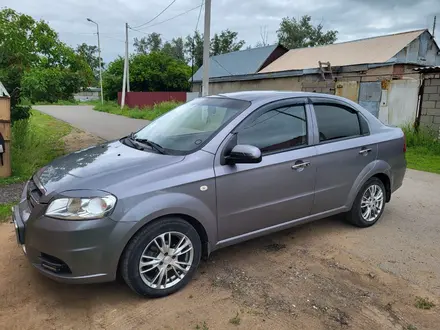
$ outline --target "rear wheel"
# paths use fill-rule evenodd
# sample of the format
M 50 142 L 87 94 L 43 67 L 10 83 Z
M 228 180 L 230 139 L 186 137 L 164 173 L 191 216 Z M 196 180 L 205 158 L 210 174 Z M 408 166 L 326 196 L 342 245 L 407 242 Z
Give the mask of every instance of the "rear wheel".
M 150 297 L 162 297 L 173 293 L 184 287 L 191 279 L 199 264 L 201 255 L 201 243 L 200 238 L 197 232 L 190 224 L 183 220 L 178 218 L 170 218 L 160 220 L 141 229 L 132 239 L 123 254 L 121 265 L 121 273 L 124 280 L 130 288 L 140 295 Z
M 383 182 L 374 176 L 367 181 L 359 192 L 353 204 L 352 208 L 347 215 L 347 220 L 354 225 L 360 227 L 368 227 L 374 225 L 381 217 L 385 207 L 385 203 L 386 191 Z

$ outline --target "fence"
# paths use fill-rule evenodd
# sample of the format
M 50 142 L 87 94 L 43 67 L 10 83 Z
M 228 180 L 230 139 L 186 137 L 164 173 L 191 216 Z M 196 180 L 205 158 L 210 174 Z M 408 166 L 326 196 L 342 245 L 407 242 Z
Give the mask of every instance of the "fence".
M 126 92 L 125 103 L 129 108 L 138 107 L 151 107 L 155 104 L 164 102 L 169 101 L 181 102 L 185 102 L 189 101 L 198 96 L 198 93 L 176 92 Z M 121 104 L 122 93 L 120 91 L 118 94 L 118 104 Z

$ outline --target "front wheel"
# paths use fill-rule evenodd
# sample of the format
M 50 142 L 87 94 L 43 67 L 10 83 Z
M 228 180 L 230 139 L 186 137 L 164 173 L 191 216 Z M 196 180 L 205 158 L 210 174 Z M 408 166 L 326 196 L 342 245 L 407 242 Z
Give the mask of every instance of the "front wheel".
M 367 181 L 359 192 L 353 204 L 352 208 L 347 215 L 347 220 L 354 225 L 360 227 L 368 227 L 374 225 L 381 217 L 385 207 L 385 199 L 386 193 L 384 185 L 380 179 L 373 177 Z
M 199 264 L 201 256 L 201 243 L 200 238 L 196 230 L 187 222 L 178 218 L 160 219 L 156 222 L 141 229 L 132 239 L 128 245 L 122 257 L 120 270 L 124 280 L 130 288 L 140 295 L 148 297 L 161 297 L 169 295 L 176 292 L 185 286 L 191 279 Z

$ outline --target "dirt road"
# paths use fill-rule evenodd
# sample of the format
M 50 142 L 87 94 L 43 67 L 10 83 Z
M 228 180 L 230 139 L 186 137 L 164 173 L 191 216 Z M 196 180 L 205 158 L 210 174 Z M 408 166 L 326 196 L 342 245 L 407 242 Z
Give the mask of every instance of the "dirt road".
M 84 286 L 72 286 L 55 283 L 41 276 L 30 266 L 17 245 L 11 224 L 0 224 L 0 328 L 11 329 L 239 329 L 440 329 L 440 265 L 439 222 L 440 206 L 436 201 L 440 193 L 440 176 L 409 170 L 403 188 L 395 194 L 382 219 L 375 227 L 360 230 L 345 224 L 337 216 L 215 252 L 209 261 L 203 263 L 196 277 L 186 289 L 172 296 L 158 300 L 144 300 L 133 295 L 125 285 L 114 283 Z M 417 296 L 427 297 L 437 305 L 430 310 L 417 309 L 414 305 Z

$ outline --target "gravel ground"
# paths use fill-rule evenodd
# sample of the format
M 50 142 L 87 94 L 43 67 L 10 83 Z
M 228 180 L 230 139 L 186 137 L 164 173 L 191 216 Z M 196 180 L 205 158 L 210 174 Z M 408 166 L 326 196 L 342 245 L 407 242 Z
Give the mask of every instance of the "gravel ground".
M 14 183 L 16 184 L 12 184 L 0 187 L 0 204 L 4 204 L 16 202 L 19 200 L 22 192 L 23 191 L 24 183 Z

